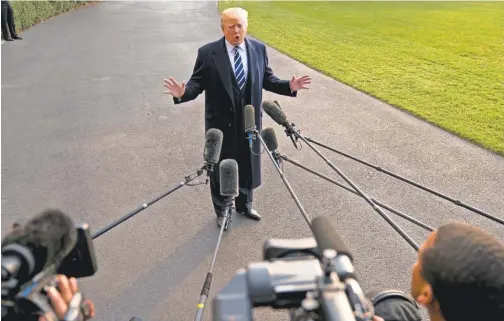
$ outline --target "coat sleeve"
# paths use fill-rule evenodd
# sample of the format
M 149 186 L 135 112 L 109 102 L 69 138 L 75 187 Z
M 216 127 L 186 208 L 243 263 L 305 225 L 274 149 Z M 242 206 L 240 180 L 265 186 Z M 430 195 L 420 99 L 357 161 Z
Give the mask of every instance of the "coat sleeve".
M 269 65 L 268 57 L 265 45 L 263 48 L 263 54 L 265 66 L 265 69 L 263 81 L 263 89 L 281 95 L 296 97 L 297 95 L 297 91 L 291 91 L 289 81 L 280 79 L 275 75 L 272 69 Z
M 196 99 L 205 89 L 205 80 L 204 76 L 205 64 L 202 54 L 202 50 L 199 48 L 197 57 L 190 80 L 186 84 L 184 95 L 182 97 L 178 98 L 173 97 L 174 103 L 178 104 L 190 101 Z

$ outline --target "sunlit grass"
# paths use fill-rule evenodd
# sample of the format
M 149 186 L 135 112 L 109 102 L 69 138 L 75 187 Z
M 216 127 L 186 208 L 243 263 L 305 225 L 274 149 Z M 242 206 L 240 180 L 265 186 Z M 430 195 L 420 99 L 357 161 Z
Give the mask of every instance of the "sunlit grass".
M 498 2 L 289 2 L 239 1 L 219 3 L 221 8 L 238 5 L 249 10 L 249 33 L 290 56 L 338 80 L 405 110 L 464 138 L 504 155 L 504 3 Z

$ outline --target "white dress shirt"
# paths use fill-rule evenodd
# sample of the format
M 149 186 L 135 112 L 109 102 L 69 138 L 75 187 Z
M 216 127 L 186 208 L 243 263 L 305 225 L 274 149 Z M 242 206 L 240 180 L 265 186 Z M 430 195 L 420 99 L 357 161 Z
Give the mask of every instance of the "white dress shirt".
M 239 45 L 239 51 L 243 65 L 245 75 L 247 78 L 248 66 L 248 60 L 245 41 Z M 235 47 L 232 45 L 226 40 L 226 47 L 233 71 L 233 73 L 235 72 L 234 67 L 235 69 L 234 55 L 235 57 Z

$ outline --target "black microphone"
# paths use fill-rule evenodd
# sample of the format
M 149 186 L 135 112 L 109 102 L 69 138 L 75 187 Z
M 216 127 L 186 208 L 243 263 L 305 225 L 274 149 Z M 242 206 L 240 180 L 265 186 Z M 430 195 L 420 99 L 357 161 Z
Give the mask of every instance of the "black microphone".
M 238 173 L 238 163 L 233 159 L 225 159 L 220 162 L 219 169 L 220 190 L 220 194 L 225 197 L 225 204 L 222 215 L 223 221 L 219 223 L 221 228 L 214 253 L 211 265 L 206 277 L 205 281 L 200 294 L 200 299 L 197 305 L 197 309 L 195 319 L 195 321 L 200 321 L 202 318 L 206 304 L 206 301 L 209 295 L 213 274 L 213 269 L 220 244 L 222 236 L 224 230 L 227 230 L 230 224 L 232 211 L 231 210 L 234 198 L 239 195 L 238 184 L 239 186 Z
M 277 103 L 270 101 L 264 101 L 262 105 L 264 111 L 277 123 L 285 127 L 290 127 L 291 125 L 287 118 L 287 117 Z
M 275 159 L 275 160 L 279 165 L 281 163 L 281 159 L 278 151 L 278 143 L 274 129 L 270 127 L 268 127 L 261 130 L 261 136 L 265 142 L 266 146 L 268 149 L 272 154 Z
M 285 128 L 285 132 L 289 138 L 290 137 L 293 144 L 298 150 L 297 141 L 299 137 L 299 132 L 295 128 L 295 124 L 289 121 L 287 117 L 279 105 L 277 101 L 271 102 L 273 101 L 264 101 L 262 106 L 265 112 L 277 123 Z
M 226 159 L 221 162 L 219 167 L 220 177 L 220 194 L 228 198 L 229 199 L 233 199 L 239 195 L 238 182 L 238 166 L 237 162 L 233 159 Z
M 268 128 L 265 128 L 261 131 L 261 135 L 265 142 L 268 149 L 272 152 L 273 152 L 277 151 L 278 147 L 278 142 L 275 133 L 274 129 L 270 127 L 266 127 Z
M 206 183 L 208 185 L 209 178 L 214 169 L 215 164 L 219 162 L 220 158 L 223 140 L 223 134 L 221 130 L 214 128 L 212 128 L 207 131 L 206 136 L 206 140 L 203 154 L 205 162 L 205 168 L 207 172 Z
M 226 197 L 223 215 L 225 219 L 222 225 L 225 225 L 225 229 L 227 230 L 231 220 L 231 210 L 234 199 L 236 197 L 239 195 L 239 179 L 238 166 L 237 162 L 233 159 L 226 159 L 221 161 L 219 168 L 220 178 L 220 194 L 225 197 Z
M 246 105 L 244 109 L 244 123 L 245 133 L 249 142 L 249 148 L 252 148 L 252 141 L 255 137 L 256 130 L 255 117 L 255 110 L 253 106 L 251 105 Z
M 345 290 L 357 320 L 364 320 L 369 313 L 373 313 L 373 305 L 365 295 L 356 279 L 356 274 L 352 263 L 353 257 L 349 249 L 338 232 L 334 228 L 331 221 L 326 216 L 319 216 L 312 220 L 311 228 L 323 259 L 326 275 L 336 272 L 339 278 L 345 285 Z
M 316 240 L 321 253 L 326 250 L 332 250 L 336 251 L 338 255 L 343 255 L 348 257 L 353 262 L 353 258 L 348 248 L 342 238 L 339 234 L 334 228 L 331 221 L 327 217 L 323 216 L 318 216 L 312 220 L 312 231 Z
M 47 298 L 43 293 L 44 287 L 52 282 L 61 264 L 76 246 L 78 238 L 77 231 L 70 218 L 58 210 L 47 210 L 32 218 L 24 226 L 16 228 L 2 240 L 2 317 L 20 316 L 29 321 L 29 316 L 41 311 L 45 313 L 54 313 Z
M 332 258 L 331 262 L 326 262 L 332 265 L 330 272 L 337 272 L 339 278 L 343 281 L 350 277 L 355 277 L 355 272 L 352 264 L 353 260 L 352 254 L 340 235 L 334 228 L 331 221 L 326 216 L 320 216 L 313 219 L 311 228 L 318 245 L 318 247 L 322 256 L 334 254 L 334 258 Z
M 22 227 L 17 227 L 2 240 L 2 279 L 11 277 L 15 277 L 21 284 L 28 281 L 38 273 L 52 264 L 57 268 L 68 254 L 72 251 L 76 244 L 77 240 L 77 232 L 70 218 L 60 211 L 51 209 L 35 216 Z

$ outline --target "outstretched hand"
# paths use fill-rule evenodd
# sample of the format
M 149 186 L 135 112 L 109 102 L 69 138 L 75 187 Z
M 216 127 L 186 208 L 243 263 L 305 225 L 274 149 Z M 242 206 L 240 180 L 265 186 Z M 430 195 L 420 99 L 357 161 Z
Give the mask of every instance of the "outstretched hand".
M 293 74 L 292 78 L 289 83 L 291 91 L 297 91 L 300 89 L 308 89 L 309 87 L 307 85 L 311 84 L 311 77 L 307 76 L 307 75 L 297 78 Z
M 165 79 L 164 81 L 164 85 L 168 90 L 164 91 L 165 94 L 170 94 L 176 98 L 180 98 L 184 95 L 186 84 L 184 80 L 180 85 L 173 77 L 170 77 L 169 80 Z

